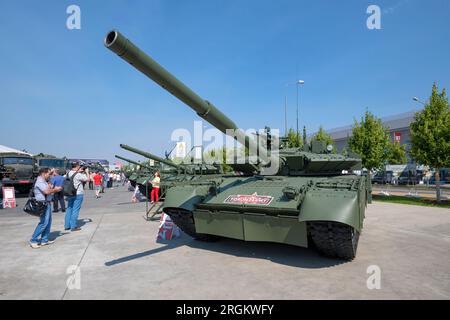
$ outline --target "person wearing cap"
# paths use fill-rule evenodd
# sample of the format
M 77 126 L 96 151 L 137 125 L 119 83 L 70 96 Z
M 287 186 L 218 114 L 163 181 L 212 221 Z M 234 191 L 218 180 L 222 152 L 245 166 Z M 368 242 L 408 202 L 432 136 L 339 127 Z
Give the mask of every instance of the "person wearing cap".
M 90 180 L 89 175 L 87 175 L 78 162 L 72 163 L 72 168 L 67 174 L 68 179 L 74 176 L 73 180 L 74 186 L 77 191 L 76 195 L 72 196 L 67 196 L 67 208 L 65 218 L 65 230 L 78 231 L 82 229 L 78 225 L 78 218 L 81 207 L 84 197 L 84 183 Z

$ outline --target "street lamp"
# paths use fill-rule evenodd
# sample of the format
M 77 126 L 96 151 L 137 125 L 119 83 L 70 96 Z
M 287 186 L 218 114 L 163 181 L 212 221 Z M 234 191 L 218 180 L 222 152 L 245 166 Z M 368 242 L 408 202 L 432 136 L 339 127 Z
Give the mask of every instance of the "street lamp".
M 287 87 L 294 84 L 297 86 L 297 99 L 296 118 L 296 130 L 297 138 L 299 135 L 298 119 L 299 109 L 299 86 L 304 84 L 306 82 L 303 80 L 296 80 L 295 82 L 286 84 L 285 87 Z M 287 134 L 287 115 L 286 117 L 287 111 L 287 97 L 285 94 L 285 126 L 286 136 Z
M 296 129 L 297 139 L 299 136 L 298 119 L 299 112 L 298 114 L 299 106 L 299 86 L 304 84 L 306 82 L 303 80 L 299 80 L 296 82 L 297 86 L 297 104 L 296 121 Z
M 420 103 L 425 106 L 427 104 L 423 102 L 416 97 L 413 97 L 413 100 Z

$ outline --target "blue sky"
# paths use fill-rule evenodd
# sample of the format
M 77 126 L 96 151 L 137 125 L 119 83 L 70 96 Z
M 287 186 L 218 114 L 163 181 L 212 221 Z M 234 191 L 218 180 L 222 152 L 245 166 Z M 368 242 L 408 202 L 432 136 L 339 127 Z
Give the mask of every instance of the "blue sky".
M 173 145 L 169 138 L 173 129 L 182 128 L 193 130 L 193 121 L 199 119 L 194 112 L 103 47 L 103 37 L 109 30 L 116 28 L 205 99 L 211 101 L 242 128 L 261 128 L 266 125 L 284 130 L 284 96 L 288 98 L 288 125 L 295 128 L 296 87 L 285 85 L 301 78 L 306 82 L 300 91 L 300 125 L 312 133 L 321 125 L 328 129 L 352 123 L 354 117 L 359 118 L 367 108 L 378 116 L 383 117 L 420 108 L 411 98 L 416 95 L 424 100 L 430 95 L 432 82 L 437 81 L 440 87 L 450 87 L 450 4 L 449 0 L 331 1 L 199 0 L 132 1 L 128 0 L 94 1 L 1 1 L 0 5 L 0 105 L 2 117 L 0 127 L 0 144 L 27 150 L 34 153 L 45 152 L 59 156 L 103 158 L 111 160 L 116 153 L 135 159 L 140 158 L 120 149 L 119 144 L 124 143 L 161 155 Z M 66 25 L 66 9 L 71 3 L 81 7 L 81 30 L 67 30 Z M 366 9 L 372 3 L 382 8 L 381 30 L 368 30 Z

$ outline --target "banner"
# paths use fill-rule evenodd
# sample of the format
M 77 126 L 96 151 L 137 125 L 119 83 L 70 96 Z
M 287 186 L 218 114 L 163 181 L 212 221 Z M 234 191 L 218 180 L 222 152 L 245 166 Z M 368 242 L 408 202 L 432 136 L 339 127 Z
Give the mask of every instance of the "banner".
M 16 208 L 15 193 L 14 187 L 4 187 L 2 188 L 3 196 L 3 208 Z
M 180 236 L 180 229 L 176 226 L 168 215 L 164 213 L 162 213 L 160 220 L 159 230 L 158 231 L 157 240 L 170 240 L 176 238 Z

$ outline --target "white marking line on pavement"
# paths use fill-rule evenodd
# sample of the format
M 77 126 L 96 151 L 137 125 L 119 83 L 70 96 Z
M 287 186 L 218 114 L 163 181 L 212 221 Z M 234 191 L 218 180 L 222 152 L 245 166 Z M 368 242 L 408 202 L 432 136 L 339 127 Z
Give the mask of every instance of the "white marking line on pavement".
M 89 247 L 93 238 L 99 227 L 105 214 L 106 213 L 103 213 L 93 233 L 90 238 L 86 247 L 77 265 L 77 268 L 80 268 L 80 266 L 87 251 L 87 250 Z M 61 298 L 63 301 L 68 291 L 68 287 L 66 286 L 65 290 Z

